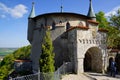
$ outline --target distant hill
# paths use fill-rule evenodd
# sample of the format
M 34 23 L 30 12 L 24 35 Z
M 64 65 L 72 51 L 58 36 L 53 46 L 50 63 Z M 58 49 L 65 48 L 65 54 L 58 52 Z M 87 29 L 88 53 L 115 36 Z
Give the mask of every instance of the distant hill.
M 18 49 L 16 48 L 0 48 L 0 56 L 4 56 L 8 54 L 12 53 L 16 50 Z

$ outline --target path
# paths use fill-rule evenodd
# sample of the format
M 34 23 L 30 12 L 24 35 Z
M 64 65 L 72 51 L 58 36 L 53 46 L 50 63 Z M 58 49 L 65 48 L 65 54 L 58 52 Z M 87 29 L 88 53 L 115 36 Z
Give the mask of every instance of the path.
M 85 74 L 85 75 L 90 77 L 96 80 L 120 80 L 120 75 L 116 75 L 116 77 L 112 77 L 108 74 L 104 74 L 104 75 L 100 73 L 94 73 L 88 72 L 86 73 Z
M 116 75 L 116 77 L 115 78 L 110 76 L 106 74 L 105 75 L 98 73 L 94 73 L 89 72 L 82 74 L 78 75 L 72 74 L 66 75 L 62 77 L 62 80 L 120 80 L 120 75 Z
M 66 75 L 62 77 L 62 80 L 92 80 L 88 77 L 87 77 L 83 74 L 77 75 L 73 74 L 68 74 L 70 75 Z

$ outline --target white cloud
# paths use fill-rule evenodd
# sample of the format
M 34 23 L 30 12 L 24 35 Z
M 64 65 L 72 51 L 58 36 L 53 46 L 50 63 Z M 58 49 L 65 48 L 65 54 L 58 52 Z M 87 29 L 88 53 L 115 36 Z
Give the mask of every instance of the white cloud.
M 120 6 L 115 7 L 112 11 L 111 9 L 111 11 L 106 13 L 105 16 L 107 17 L 112 15 L 116 15 L 118 10 L 119 8 L 120 10 Z
M 5 12 L 9 12 L 9 8 L 5 5 L 2 3 L 0 3 L 0 10 L 4 11 Z
M 5 13 L 12 15 L 11 16 L 15 18 L 19 18 L 24 17 L 22 16 L 28 12 L 27 7 L 22 4 L 19 4 L 14 7 L 15 8 L 10 8 L 5 5 L 6 4 L 0 3 L 0 10 L 2 10 L 4 14 Z
M 14 7 L 14 8 L 10 10 L 10 14 L 14 17 L 18 18 L 23 17 L 23 15 L 27 13 L 28 12 L 26 6 L 25 6 L 21 4 L 18 5 Z

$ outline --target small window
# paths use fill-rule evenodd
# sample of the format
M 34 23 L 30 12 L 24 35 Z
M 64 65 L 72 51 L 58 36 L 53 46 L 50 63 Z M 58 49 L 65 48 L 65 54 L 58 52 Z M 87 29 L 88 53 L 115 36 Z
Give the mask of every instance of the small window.
M 59 21 L 59 24 L 62 24 L 62 21 Z
M 52 24 L 52 30 L 55 30 L 55 25 L 56 25 L 54 21 Z
M 70 23 L 68 21 L 66 24 L 66 29 L 67 31 L 70 27 Z
M 79 22 L 79 26 L 84 26 L 82 22 Z

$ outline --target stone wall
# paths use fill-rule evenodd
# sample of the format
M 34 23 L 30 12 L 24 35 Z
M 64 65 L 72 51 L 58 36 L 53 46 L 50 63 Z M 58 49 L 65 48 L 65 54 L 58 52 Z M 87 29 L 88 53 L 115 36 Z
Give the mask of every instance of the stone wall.
M 14 63 L 14 68 L 16 72 L 27 71 L 31 71 L 32 69 L 31 61 L 29 60 L 15 60 Z

